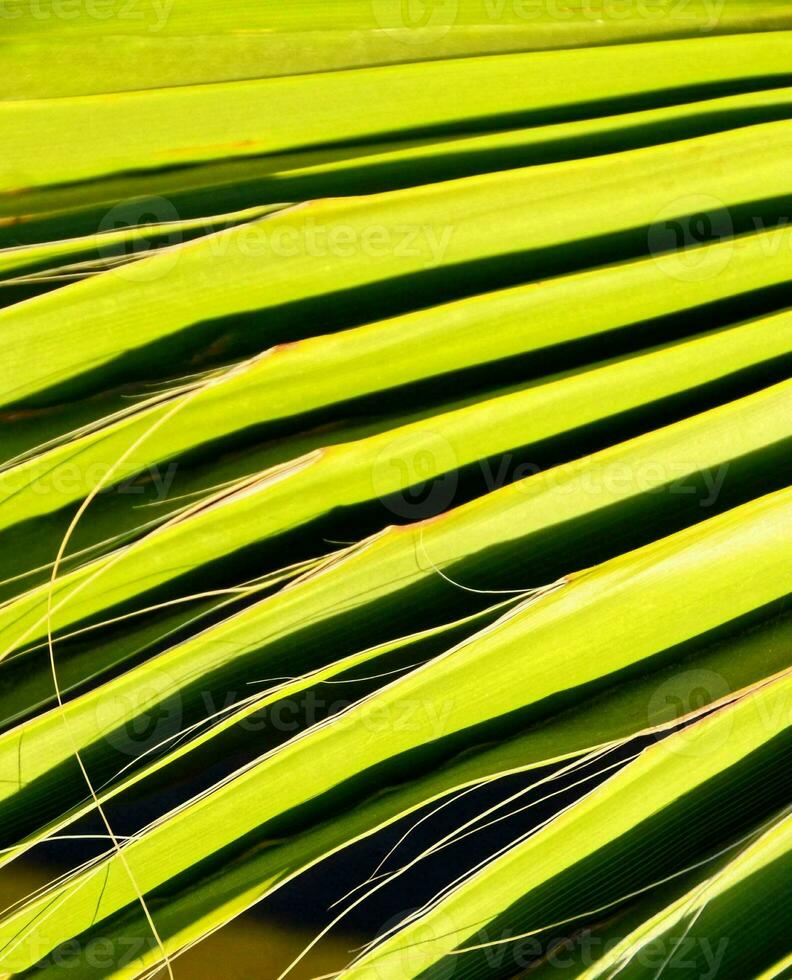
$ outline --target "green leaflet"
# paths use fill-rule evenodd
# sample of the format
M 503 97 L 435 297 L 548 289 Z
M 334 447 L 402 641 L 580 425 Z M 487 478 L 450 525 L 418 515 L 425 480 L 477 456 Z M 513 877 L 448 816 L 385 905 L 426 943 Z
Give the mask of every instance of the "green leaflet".
M 352 653 L 344 634 L 359 638 L 370 632 L 372 644 L 397 626 L 403 589 L 414 621 L 435 622 L 445 609 L 450 617 L 466 593 L 450 586 L 437 572 L 443 569 L 464 588 L 507 588 L 535 586 L 570 569 L 570 553 L 579 562 L 592 562 L 705 516 L 702 506 L 724 508 L 788 479 L 789 410 L 790 382 L 756 395 L 498 491 L 410 533 L 396 528 L 368 543 L 360 555 L 332 563 L 322 574 L 309 576 L 292 591 L 270 599 L 253 613 L 260 632 L 280 632 L 284 670 L 311 669 L 332 659 L 333 652 Z M 53 694 L 47 650 L 40 647 L 4 665 L 5 681 L 0 704 L 8 718 L 50 701 Z M 112 657 L 117 664 L 127 655 L 126 644 L 108 643 L 102 635 L 77 656 L 60 640 L 56 645 L 60 684 L 65 690 L 82 678 L 100 675 Z M 233 620 L 214 629 L 219 641 L 214 667 L 233 668 L 237 623 Z M 135 588 L 130 576 L 121 575 L 117 587 Z M 100 592 L 99 598 L 118 600 L 118 593 Z M 147 689 L 146 670 L 139 671 L 143 692 Z M 752 674 L 730 685 L 733 689 L 749 682 Z M 339 616 L 350 624 L 339 634 Z M 138 695 L 130 706 L 134 713 L 141 700 Z M 163 629 L 156 623 L 152 629 L 157 637 Z M 146 550 L 139 555 L 146 568 Z M 389 603 L 398 611 L 389 617 Z
M 11 285 L 35 276 L 46 282 L 47 276 L 68 275 L 71 270 L 88 273 L 102 270 L 102 263 L 112 264 L 119 259 L 141 257 L 149 249 L 169 246 L 216 230 L 218 226 L 225 227 L 256 219 L 280 209 L 286 205 L 267 205 L 238 212 L 192 220 L 130 225 L 123 218 L 123 210 L 119 209 L 115 228 L 110 220 L 104 229 L 99 229 L 96 235 L 0 250 L 0 279 L 3 285 Z
M 782 624 L 772 620 L 736 639 L 729 638 L 630 682 L 618 681 L 615 687 L 512 738 L 478 748 L 418 778 L 378 791 L 367 801 L 313 829 L 290 836 L 257 853 L 245 855 L 205 881 L 188 885 L 188 891 L 171 893 L 168 902 L 158 906 L 157 923 L 171 953 L 240 912 L 311 865 L 395 819 L 461 789 L 469 789 L 500 774 L 533 767 L 620 740 L 647 728 L 677 724 L 686 715 L 703 710 L 702 691 L 712 702 L 729 695 L 779 669 L 789 666 L 789 643 L 792 638 L 792 620 Z M 167 767 L 195 750 L 212 752 L 218 732 L 211 731 L 102 794 L 105 801 L 135 790 L 160 773 L 166 778 Z M 112 937 L 103 923 L 87 935 L 87 942 L 112 940 L 113 944 L 126 946 L 132 936 L 142 949 L 150 944 L 149 927 L 136 908 L 115 923 Z M 88 803 L 46 829 L 54 834 L 91 809 Z M 41 838 L 37 833 L 20 847 L 20 852 Z M 218 908 L 218 893 L 226 897 L 223 905 Z
M 385 858 L 334 884 L 350 903 L 426 904 L 350 955 L 343 980 L 512 980 L 516 977 L 651 980 L 678 970 L 691 980 L 768 980 L 789 975 L 790 701 L 792 694 L 792 282 L 788 261 L 792 134 L 792 11 L 782 0 L 99 0 L 0 0 L 0 837 L 9 906 L 0 912 L 0 976 L 151 980 L 174 955 L 179 974 L 203 967 L 192 948 L 291 882 L 298 898 L 330 855 L 342 866 L 407 831 Z M 27 861 L 67 872 L 28 895 Z M 451 870 L 434 897 L 407 900 L 442 865 Z M 93 832 L 99 819 L 122 836 L 121 854 Z M 354 919 L 335 904 L 344 933 Z
M 279 566 L 284 565 L 283 536 L 338 510 L 383 501 L 380 525 L 391 516 L 403 519 L 416 515 L 410 497 L 393 497 L 413 486 L 452 473 L 433 492 L 447 507 L 455 498 L 454 471 L 516 449 L 532 463 L 529 451 L 563 434 L 617 418 L 643 406 L 659 406 L 677 395 L 706 390 L 706 386 L 788 357 L 792 347 L 792 313 L 783 313 L 550 381 L 347 444 L 334 445 L 271 470 L 198 503 L 140 541 L 65 575 L 53 588 L 52 625 L 59 630 L 253 544 L 271 540 Z M 49 587 L 47 583 L 0 607 L 0 660 L 46 636 Z M 30 466 L 47 475 L 34 482 L 27 498 L 35 506 L 50 504 L 62 484 L 35 458 Z M 173 436 L 207 436 L 208 420 L 197 429 L 171 426 Z M 22 494 L 8 508 L 17 519 L 36 516 L 33 512 L 19 514 Z M 13 487 L 20 476 L 14 469 L 0 479 L 0 486 Z M 82 465 L 88 475 L 103 464 L 83 455 Z M 311 556 L 293 555 L 286 551 L 286 564 Z M 73 456 L 75 449 L 67 444 L 62 455 Z M 133 473 L 140 463 L 130 463 Z M 79 486 L 79 477 L 68 488 Z
M 366 294 L 388 278 L 414 275 L 417 304 L 430 272 L 439 283 L 464 263 L 475 281 L 476 263 L 488 259 L 512 264 L 521 253 L 523 281 L 526 261 L 549 248 L 576 250 L 581 240 L 628 232 L 660 220 L 670 222 L 702 209 L 698 176 L 703 166 L 715 175 L 708 183 L 708 211 L 716 195 L 724 208 L 789 192 L 790 184 L 783 165 L 792 136 L 790 123 L 778 122 L 619 155 L 494 174 L 351 201 L 316 201 L 181 246 L 139 263 L 28 301 L 0 312 L 3 362 L 0 371 L 0 404 L 20 403 L 37 395 L 90 390 L 100 366 L 107 385 L 120 371 L 145 362 L 146 346 L 169 335 L 179 347 L 189 343 L 189 330 L 205 344 L 220 337 L 228 354 L 241 343 L 230 317 L 257 311 L 256 342 L 258 349 L 270 342 L 304 335 L 308 300 L 321 301 L 324 322 L 336 315 L 333 303 L 362 310 Z M 62 323 L 67 322 L 79 336 L 79 344 L 62 344 Z M 678 244 L 665 230 L 658 243 L 665 248 Z M 642 231 L 634 245 L 643 252 L 651 244 Z M 587 193 L 581 209 L 578 191 L 584 186 Z M 359 301 L 343 291 L 361 290 Z M 22 335 L 29 356 L 20 356 Z M 625 189 L 614 201 L 615 185 Z M 375 308 L 381 318 L 381 294 Z
M 605 267 L 467 298 L 333 334 L 315 337 L 274 349 L 222 382 L 223 397 L 249 398 L 256 389 L 268 392 L 255 421 L 299 424 L 301 417 L 336 405 L 343 411 L 345 402 L 468 368 L 480 367 L 509 357 L 535 355 L 537 362 L 554 347 L 593 338 L 631 326 L 636 339 L 644 322 L 693 308 L 787 282 L 789 274 L 782 229 L 706 245 L 699 248 Z M 24 437 L 32 448 L 47 441 L 46 419 L 64 413 L 41 411 L 42 425 Z M 643 330 L 649 341 L 658 334 Z
M 521 281 L 541 275 L 547 255 L 572 265 L 602 236 L 628 236 L 631 251 L 645 254 L 647 247 L 674 248 L 680 243 L 666 225 L 702 209 L 718 211 L 790 192 L 790 183 L 783 164 L 792 141 L 791 123 L 777 122 L 617 155 L 493 174 L 359 199 L 312 202 L 206 237 L 142 261 L 0 311 L 0 404 L 57 401 L 92 391 L 100 367 L 105 386 L 145 367 L 149 348 L 168 337 L 175 351 L 201 350 L 208 344 L 219 343 L 227 355 L 272 343 L 349 325 L 349 318 L 380 319 L 390 280 L 412 276 L 412 303 L 435 302 L 447 291 L 459 290 L 459 275 L 464 269 L 466 293 L 476 284 L 485 289 L 498 269 Z M 712 174 L 704 203 L 699 192 L 702 166 Z M 63 323 L 68 323 L 80 342 L 62 343 Z M 601 262 L 610 256 L 602 243 L 591 257 Z M 644 230 L 655 223 L 657 235 Z M 241 315 L 256 313 L 253 323 Z
M 61 574 L 102 554 L 108 553 L 152 530 L 202 500 L 206 503 L 220 492 L 260 477 L 265 471 L 331 446 L 359 440 L 430 417 L 433 413 L 452 411 L 481 400 L 485 396 L 481 393 L 402 413 L 390 413 L 365 416 L 352 415 L 348 418 L 202 460 L 199 465 L 181 465 L 175 461 L 162 468 L 155 467 L 102 493 L 91 503 L 89 518 L 77 524 L 61 568 Z M 16 525 L 4 536 L 1 567 L 8 576 L 0 588 L 3 599 L 11 598 L 50 578 L 54 558 L 53 541 L 61 541 L 69 525 L 72 514 L 62 509 L 33 522 Z M 48 412 L 47 424 L 51 425 L 64 414 L 54 416 Z M 326 541 L 315 541 L 314 545 L 324 553 Z M 497 390 L 500 394 L 513 390 L 512 386 Z
M 493 353 L 509 354 L 525 347 L 524 342 L 513 340 L 513 328 L 523 310 L 530 311 L 546 340 L 527 338 L 527 343 L 550 343 L 547 331 L 561 321 L 541 315 L 545 303 L 556 316 L 573 316 L 579 302 L 588 301 L 603 311 L 601 327 L 618 326 L 627 319 L 679 309 L 698 295 L 700 299 L 716 298 L 741 289 L 756 288 L 781 280 L 786 274 L 780 231 L 738 241 L 733 251 L 730 243 L 703 248 L 691 256 L 695 278 L 704 277 L 702 282 L 673 281 L 674 290 L 668 289 L 665 274 L 677 267 L 675 262 L 647 262 L 570 277 L 554 282 L 493 295 L 490 302 L 461 302 L 433 311 L 443 329 L 461 328 L 460 343 L 447 351 L 438 346 L 439 356 L 427 359 L 425 347 L 421 359 L 394 358 L 394 343 L 399 330 L 409 331 L 417 344 L 434 336 L 425 330 L 433 318 L 421 313 L 370 328 L 318 342 L 326 346 L 290 349 L 274 361 L 267 359 L 259 365 L 262 375 L 251 374 L 247 383 L 254 386 L 271 385 L 283 366 L 298 378 L 315 357 L 333 357 L 341 369 L 351 339 L 361 346 L 368 336 L 373 371 L 363 377 L 359 370 L 344 377 L 346 393 L 355 382 L 360 393 L 373 388 L 382 369 L 381 354 L 393 359 L 395 369 L 390 375 L 392 385 L 434 371 L 472 363 L 462 340 L 471 345 L 475 327 L 485 315 L 491 329 L 490 317 L 504 317 L 498 335 L 505 344 L 499 351 L 493 344 Z M 17 438 L 20 450 L 46 438 L 57 425 L 67 432 L 70 415 L 59 407 L 28 421 L 14 423 L 14 432 L 7 433 L 7 444 L 12 447 Z M 108 409 L 104 401 L 75 407 L 73 425 Z M 21 559 L 30 549 L 21 549 L 9 541 L 6 552 L 10 559 Z M 76 487 L 69 463 L 63 476 L 72 495 Z M 127 524 L 134 515 L 114 511 L 113 522 Z M 57 505 L 57 494 L 39 495 L 39 504 Z M 300 388 L 295 403 L 303 405 L 312 392 Z M 557 332 L 554 339 L 560 341 L 576 336 L 577 327 L 567 333 Z M 32 555 L 34 564 L 45 564 L 51 555 Z M 78 349 L 60 345 L 60 352 L 72 357 Z M 313 389 L 319 391 L 320 378 L 309 374 Z M 480 358 L 487 353 L 478 343 L 472 353 Z M 51 534 L 62 534 L 65 527 L 54 524 Z M 47 537 L 37 534 L 34 543 L 44 545 Z M 139 331 L 127 331 L 125 338 L 137 338 Z M 686 257 L 679 267 L 684 276 L 687 272 Z M 99 523 L 93 507 L 91 525 Z M 99 535 L 86 541 L 91 545 L 103 537 Z M 103 323 L 106 336 L 113 322 Z M 648 298 L 645 304 L 635 298 L 637 294 Z M 307 440 L 311 449 L 322 442 Z M 121 283 L 114 282 L 107 287 L 117 289 Z M 64 297 L 60 293 L 53 312 Z M 612 291 L 613 303 L 605 301 Z M 360 382 L 369 377 L 368 387 Z M 24 254 L 27 250 L 21 250 L 10 255 Z M 29 341 L 28 324 L 24 338 Z M 580 289 L 579 301 L 573 294 Z M 59 314 L 52 322 L 60 324 Z M 208 487 L 219 481 L 209 480 Z M 623 284 L 616 277 L 624 275 Z M 26 570 L 17 566 L 13 572 Z
M 491 970 L 483 944 L 509 942 L 508 937 L 562 928 L 572 931 L 579 921 L 676 872 L 752 828 L 752 821 L 769 813 L 788 785 L 785 779 L 768 778 L 768 767 L 789 749 L 788 707 L 792 681 L 786 676 L 656 746 L 537 833 L 508 850 L 344 973 L 344 977 L 375 980 L 395 970 L 401 977 L 447 977 L 450 966 L 444 957 L 453 956 L 454 975 L 461 978 L 509 976 L 515 965 L 506 956 Z M 768 875 L 770 887 L 780 888 L 777 875 L 784 869 L 776 865 Z M 736 789 L 751 785 L 751 798 L 734 799 Z M 786 851 L 788 843 L 776 842 L 776 857 Z M 719 902 L 706 910 L 714 917 Z M 695 753 L 696 765 L 691 765 L 689 753 Z
M 290 820 L 327 815 L 327 807 L 348 806 L 367 792 L 361 772 L 381 786 L 382 778 L 436 764 L 471 742 L 509 732 L 592 693 L 618 677 L 633 677 L 638 664 L 662 661 L 662 655 L 786 597 L 792 583 L 783 543 L 792 519 L 792 493 L 787 491 L 763 498 L 591 570 L 508 615 L 496 629 L 489 630 L 394 683 L 326 725 L 305 734 L 164 821 L 125 848 L 126 857 L 143 892 L 151 892 L 205 857 L 286 832 Z M 18 971 L 47 950 L 135 900 L 124 866 L 111 857 L 105 864 L 66 885 L 57 920 L 49 919 L 30 932 L 25 929 L 58 891 L 10 916 L 0 930 L 0 941 L 14 942 L 5 951 L 2 964 Z M 193 678 L 209 673 L 202 651 L 211 645 L 207 634 L 149 665 L 150 677 L 174 696 L 176 660 L 189 661 Z M 77 746 L 98 736 L 94 693 L 66 707 L 69 728 Z M 763 725 L 748 724 L 745 742 L 738 737 L 728 743 L 735 760 L 785 730 L 786 721 L 762 718 Z M 124 687 L 134 683 L 131 674 L 114 681 L 116 698 L 103 700 L 104 730 L 110 732 L 123 720 Z M 419 707 L 412 725 L 398 724 L 406 705 Z M 56 764 L 56 745 L 48 739 L 46 767 Z M 28 779 L 34 779 L 33 753 L 21 763 Z M 245 645 L 243 630 L 237 630 L 237 660 Z M 385 718 L 388 738 L 370 720 Z M 744 567 L 761 569 L 761 574 L 745 577 Z M 25 757 L 26 738 L 13 747 Z M 736 551 L 745 559 L 739 565 L 731 559 Z M 35 725 L 54 725 L 45 715 Z M 530 661 L 523 657 L 530 636 Z M 73 749 L 62 745 L 62 759 Z M 55 737 L 63 738 L 62 721 Z M 619 822 L 607 825 L 614 834 Z
M 320 565 L 323 559 L 317 559 L 274 572 L 257 580 L 230 587 L 211 588 L 139 608 L 77 630 L 59 640 L 59 689 L 65 698 L 103 680 L 108 673 L 137 664 L 179 641 L 272 592 L 279 586 Z M 32 662 L 15 661 L 6 665 L 0 696 L 5 728 L 55 704 L 55 692 L 45 640 L 29 651 Z
M 784 957 L 771 967 L 758 976 L 756 980 L 777 980 L 777 978 L 783 978 L 787 976 L 789 970 L 792 965 L 792 954 Z
M 246 910 L 248 906 L 343 846 L 432 801 L 500 774 L 532 767 L 630 736 L 649 725 L 677 724 L 682 718 L 669 705 L 685 705 L 684 712 L 701 710 L 702 684 L 708 684 L 707 695 L 714 700 L 725 690 L 738 691 L 744 682 L 754 682 L 776 667 L 787 666 L 791 622 L 781 627 L 772 621 L 735 642 L 730 639 L 629 683 L 620 682 L 613 690 L 552 718 L 520 735 L 470 753 L 419 778 L 382 790 L 368 801 L 308 831 L 275 843 L 261 852 L 243 856 L 200 884 L 190 883 L 188 891 L 172 894 L 157 910 L 157 925 L 170 953 L 176 953 L 182 943 L 195 941 L 208 930 Z M 113 932 L 101 923 L 84 937 L 88 944 L 111 941 L 115 951 L 132 937 L 140 950 L 151 945 L 149 927 L 136 908 L 113 923 Z M 97 976 L 82 963 L 86 975 Z M 218 908 L 218 893 L 226 898 Z M 131 787 L 139 781 L 133 776 Z
M 722 973 L 755 975 L 788 949 L 788 904 L 784 897 L 792 866 L 792 819 L 785 815 L 737 857 L 625 937 L 620 944 L 583 975 L 588 978 L 605 977 L 615 968 L 626 978 L 649 977 L 656 962 L 665 962 L 668 969 L 680 969 L 690 976 L 702 976 L 717 954 L 717 969 Z
M 274 639 L 279 672 L 311 670 L 354 651 L 357 642 L 377 643 L 397 629 L 403 608 L 409 607 L 412 621 L 429 625 L 455 616 L 462 601 L 472 601 L 465 589 L 532 588 L 568 571 L 573 563 L 593 563 L 707 515 L 706 507 L 725 508 L 788 480 L 790 381 L 767 391 L 510 486 L 412 530 L 394 528 L 368 542 L 242 616 L 215 627 L 209 637 L 217 640 L 209 649 L 212 676 L 219 670 L 230 676 L 217 699 L 226 704 L 228 690 L 240 689 L 234 679 L 241 632 Z M 7 718 L 49 701 L 53 695 L 48 655 L 41 646 L 5 664 L 1 704 Z M 100 674 L 111 656 L 121 660 L 126 648 L 108 645 L 102 635 L 77 657 L 61 640 L 55 644 L 61 685 L 67 689 L 81 678 Z M 99 591 L 98 600 L 119 600 L 118 589 L 136 587 L 131 575 L 120 575 L 113 591 Z M 147 691 L 149 667 L 144 666 L 122 683 Z M 139 693 L 126 706 L 132 717 L 144 704 Z M 189 644 L 182 667 L 185 681 L 192 676 Z M 18 764 L 15 748 L 8 755 L 9 774 Z M 153 554 L 177 554 L 172 542 L 165 549 L 154 548 Z M 24 734 L 20 728 L 6 738 L 9 746 Z M 218 533 L 228 535 L 231 524 L 220 522 Z M 148 568 L 147 552 L 142 550 L 140 569 Z M 195 547 L 197 536 L 190 534 L 184 547 Z M 261 648 L 262 641 L 249 645 L 252 653 Z M 447 583 L 440 570 L 460 586 Z M 191 552 L 198 564 L 204 556 Z
M 263 8 L 249 0 L 232 0 L 228 4 L 216 0 L 175 0 L 167 5 L 167 17 L 159 29 L 169 35 L 184 36 L 234 32 L 243 24 L 245 29 L 273 34 L 335 30 L 348 31 L 360 28 L 385 29 L 378 17 L 405 18 L 406 14 L 398 0 L 385 0 L 374 9 L 366 0 L 295 0 L 287 5 Z M 35 8 L 9 6 L 7 36 L 45 36 L 49 34 L 112 34 L 131 36 L 152 33 L 152 25 L 139 13 L 108 8 L 97 10 L 87 7 L 71 9 L 65 17 L 52 0 L 44 0 Z M 572 34 L 587 24 L 593 39 L 601 35 L 603 19 L 607 21 L 610 10 L 596 11 L 576 0 L 560 18 L 557 11 L 481 4 L 478 0 L 459 0 L 454 5 L 437 11 L 433 23 L 426 28 L 453 25 L 487 25 L 499 22 L 528 25 L 527 33 L 540 35 L 560 20 L 567 22 L 559 28 L 559 34 Z M 642 24 L 651 19 L 656 33 L 662 33 L 663 29 L 717 30 L 726 24 L 741 23 L 749 29 L 781 17 L 786 7 L 775 0 L 726 0 L 715 9 L 703 0 L 692 0 L 682 9 L 668 0 L 661 0 L 652 7 L 653 18 L 641 17 Z M 635 30 L 638 17 L 628 9 L 613 17 L 613 29 Z M 417 15 L 415 26 L 407 22 L 399 26 L 420 30 L 420 19 Z
M 33 10 L 9 0 L 0 57 L 8 75 L 5 98 L 37 98 L 271 76 L 468 55 L 734 32 L 792 27 L 787 7 L 780 3 L 752 3 L 736 0 L 716 5 L 694 0 L 681 9 L 671 0 L 653 4 L 651 19 L 638 10 L 613 16 L 591 7 L 565 10 L 563 17 L 553 16 L 548 8 L 469 0 L 433 8 L 428 17 L 412 18 L 400 0 L 327 0 L 262 6 L 248 2 L 192 3 L 151 0 L 124 7 L 95 5 L 100 15 L 90 17 L 91 5 L 68 8 L 68 17 L 58 16 L 59 5 L 42 2 Z M 94 40 L 97 32 L 116 36 L 113 56 Z
M 465 618 L 375 646 L 342 658 L 319 669 L 267 686 L 267 678 L 252 682 L 244 700 L 226 706 L 182 737 L 179 730 L 160 730 L 158 739 L 147 739 L 147 746 L 139 746 L 141 756 L 138 767 L 128 757 L 114 776 L 105 783 L 99 796 L 105 802 L 169 777 L 173 767 L 185 759 L 189 766 L 211 758 L 210 752 L 238 750 L 240 735 L 249 740 L 252 731 L 260 741 L 262 731 L 271 742 L 284 741 L 290 732 L 298 732 L 325 718 L 320 698 L 314 703 L 309 717 L 305 705 L 299 704 L 299 696 L 309 692 L 327 693 L 330 684 L 335 685 L 336 701 L 354 701 L 411 668 L 429 660 L 457 642 L 495 621 L 504 610 L 516 604 L 521 597 L 514 596 Z M 0 860 L 0 864 L 6 864 L 56 830 L 68 826 L 91 810 L 92 802 L 83 801 L 68 811 L 59 811 L 54 821 L 44 831 L 35 825 L 36 821 L 24 820 L 20 827 L 30 830 L 18 847 L 9 849 Z M 134 728 L 127 728 L 127 743 L 135 743 Z M 283 725 L 274 717 L 282 712 Z M 68 765 L 63 772 L 69 777 Z
M 174 210 L 186 217 L 216 213 L 219 207 L 230 210 L 260 205 L 262 201 L 303 200 L 317 197 L 359 195 L 478 174 L 631 149 L 789 117 L 789 89 L 780 88 L 739 94 L 662 107 L 481 134 L 448 134 L 339 147 L 327 147 L 284 154 L 210 162 L 172 170 L 127 174 L 92 182 L 28 192 L 24 195 L 25 214 L 17 221 L 0 229 L 0 242 L 34 242 L 54 236 L 63 237 L 64 226 L 74 235 L 92 234 L 107 221 L 107 213 L 156 213 L 165 221 Z
M 675 93 L 696 90 L 704 97 L 760 79 L 769 87 L 788 78 L 792 34 L 781 31 L 764 35 L 743 34 L 734 36 L 442 61 L 260 80 L 122 93 L 117 95 L 0 102 L 0 137 L 7 152 L 0 174 L 0 191 L 12 192 L 96 178 L 126 171 L 225 158 L 277 153 L 329 143 L 417 134 L 432 127 L 447 131 L 466 126 L 474 128 L 486 118 L 507 122 L 519 114 L 559 113 L 581 104 L 579 77 L 587 77 L 585 102 L 600 106 L 606 113 L 620 100 L 639 96 L 673 103 Z M 35 152 L 45 138 L 49 142 L 47 155 Z M 79 142 L 69 137 L 74 131 L 82 134 Z
M 499 964 L 515 958 L 529 965 L 536 980 L 547 980 L 551 975 L 577 979 L 593 969 L 631 934 L 639 935 L 644 925 L 686 897 L 690 902 L 708 880 L 718 875 L 734 862 L 738 862 L 744 849 L 750 847 L 775 820 L 773 816 L 747 833 L 744 839 L 724 847 L 719 856 L 708 855 L 692 865 L 690 871 L 670 877 L 667 881 L 642 891 L 616 908 L 612 906 L 594 914 L 571 933 L 567 925 L 559 926 L 554 935 L 541 934 L 523 938 L 510 947 L 505 944 L 490 950 L 489 957 Z M 702 974 L 716 976 L 723 960 L 725 943 L 718 937 L 711 938 L 696 931 L 694 940 L 686 936 L 683 927 L 663 951 L 655 947 L 637 952 L 641 962 L 656 971 L 673 950 L 673 946 L 682 939 L 688 951 L 695 941 L 708 965 L 703 967 Z
M 162 472 L 149 473 L 99 496 L 91 505 L 89 520 L 78 523 L 61 566 L 60 575 L 93 559 L 116 550 L 163 524 L 201 499 L 208 500 L 221 490 L 250 479 L 269 469 L 327 446 L 363 438 L 427 416 L 431 409 L 403 416 L 384 415 L 363 421 L 354 420 L 316 429 L 228 454 L 197 467 L 170 466 Z M 2 566 L 8 577 L 0 587 L 3 601 L 16 597 L 51 578 L 53 557 L 52 541 L 61 541 L 72 518 L 68 511 L 60 511 L 40 520 L 15 527 L 5 538 Z M 26 552 L 15 551 L 17 544 L 28 543 Z M 326 542 L 317 542 L 324 554 Z

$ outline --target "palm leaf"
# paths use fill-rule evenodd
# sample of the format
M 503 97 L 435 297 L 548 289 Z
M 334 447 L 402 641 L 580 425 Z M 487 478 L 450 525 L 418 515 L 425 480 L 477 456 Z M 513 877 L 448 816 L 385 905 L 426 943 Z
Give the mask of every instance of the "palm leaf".
M 789 756 L 792 347 L 788 230 L 792 17 L 780 2 L 656 3 L 654 13 L 573 2 L 562 11 L 466 1 L 430 7 L 352 0 L 265 5 L 176 0 L 133 16 L 43 3 L 3 17 L 0 192 L 0 859 L 10 903 L 0 915 L 0 972 L 9 977 L 72 975 L 80 980 L 135 980 L 195 968 L 189 952 L 222 929 L 243 936 L 251 913 L 332 878 L 333 907 L 300 926 L 306 949 L 267 971 L 305 977 L 330 937 L 391 903 L 391 921 L 372 923 L 338 975 L 349 980 L 616 976 L 777 977 L 789 973 Z M 46 864 L 66 840 L 73 857 Z

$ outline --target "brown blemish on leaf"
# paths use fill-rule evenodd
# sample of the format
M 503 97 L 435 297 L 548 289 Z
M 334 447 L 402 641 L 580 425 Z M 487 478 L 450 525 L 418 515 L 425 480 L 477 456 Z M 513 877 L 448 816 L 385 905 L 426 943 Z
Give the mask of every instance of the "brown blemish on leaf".
M 21 224 L 31 219 L 31 215 L 25 214 L 27 215 L 16 215 L 0 218 L 0 227 L 9 227 Z
M 193 355 L 190 361 L 191 365 L 200 365 L 213 360 L 226 352 L 231 344 L 232 336 L 229 332 L 218 337 L 207 347 Z
M 29 420 L 43 417 L 52 414 L 59 409 L 55 408 L 42 408 L 40 409 L 21 409 L 10 411 L 0 413 L 0 423 L 10 423 Z

